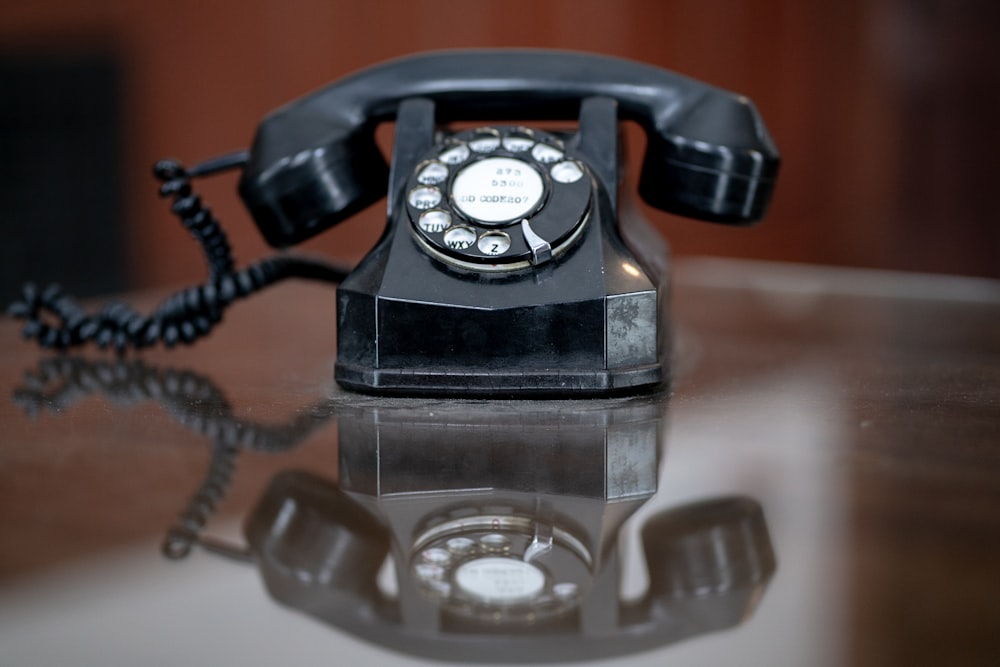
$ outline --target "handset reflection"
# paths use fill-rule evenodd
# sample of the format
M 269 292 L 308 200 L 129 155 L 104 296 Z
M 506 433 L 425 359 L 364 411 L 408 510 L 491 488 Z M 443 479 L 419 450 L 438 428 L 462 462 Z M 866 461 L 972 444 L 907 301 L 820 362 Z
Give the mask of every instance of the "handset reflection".
M 138 361 L 96 362 L 63 356 L 43 363 L 13 398 L 34 414 L 46 406 L 66 409 L 87 393 L 102 392 L 116 402 L 156 401 L 176 420 L 212 441 L 213 455 L 206 478 L 166 537 L 163 550 L 172 558 L 184 558 L 193 545 L 256 563 L 269 593 L 279 602 L 383 647 L 438 660 L 525 662 L 565 661 L 617 656 L 660 647 L 703 633 L 734 627 L 749 617 L 775 570 L 775 559 L 761 505 L 746 496 L 717 497 L 664 510 L 645 520 L 640 529 L 648 586 L 638 598 L 622 598 L 623 529 L 632 515 L 656 493 L 666 410 L 666 396 L 652 395 L 602 401 L 441 401 L 370 398 L 341 394 L 319 399 L 284 424 L 268 425 L 237 418 L 224 392 L 199 373 L 149 367 Z M 282 454 L 332 418 L 337 420 L 339 477 L 333 481 L 327 471 L 286 470 L 276 475 L 245 523 L 246 546 L 227 544 L 202 535 L 204 524 L 227 489 L 239 451 L 247 448 Z
M 647 519 L 640 529 L 649 584 L 638 599 L 622 598 L 622 532 L 631 516 L 655 494 L 663 447 L 665 398 L 647 397 L 605 402 L 377 402 L 338 414 L 340 475 L 337 484 L 312 472 L 286 471 L 276 478 L 246 522 L 246 536 L 270 594 L 282 603 L 385 648 L 433 659 L 460 662 L 557 662 L 617 656 L 660 647 L 704 633 L 738 626 L 752 613 L 775 569 L 775 558 L 760 504 L 743 496 L 718 497 L 667 509 Z

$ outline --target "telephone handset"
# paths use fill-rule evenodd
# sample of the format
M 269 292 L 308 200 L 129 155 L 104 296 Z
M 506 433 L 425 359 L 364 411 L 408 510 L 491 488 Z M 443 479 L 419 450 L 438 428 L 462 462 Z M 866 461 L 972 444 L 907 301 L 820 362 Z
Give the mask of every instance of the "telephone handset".
M 648 143 L 639 186 L 642 197 L 656 208 L 700 219 L 739 224 L 761 219 L 770 199 L 779 163 L 778 152 L 750 100 L 649 65 L 599 55 L 537 50 L 437 52 L 393 61 L 355 74 L 273 112 L 259 127 L 239 189 L 263 234 L 274 246 L 286 246 L 310 237 L 385 196 L 388 171 L 373 137 L 376 123 L 397 118 L 404 100 L 430 100 L 438 122 L 461 120 L 574 120 L 578 115 L 582 99 L 605 98 L 615 100 L 622 120 L 636 120 L 647 133 Z M 526 156 L 536 142 L 530 134 L 507 139 L 484 137 L 468 147 L 483 156 L 499 149 Z M 547 150 L 544 163 L 558 155 Z M 615 161 L 618 155 L 593 156 Z M 449 173 L 435 166 L 443 180 Z M 526 185 L 528 196 L 536 185 Z
M 646 131 L 648 142 L 639 185 L 641 197 L 656 208 L 696 218 L 734 224 L 750 223 L 764 215 L 778 169 L 779 155 L 749 100 L 650 66 L 603 56 L 547 51 L 462 51 L 433 53 L 382 64 L 332 84 L 272 113 L 260 125 L 238 189 L 266 240 L 279 248 L 305 240 L 388 194 L 388 224 L 385 236 L 338 289 L 338 354 L 335 379 L 345 387 L 379 393 L 457 395 L 612 395 L 659 383 L 664 379 L 665 335 L 662 319 L 666 247 L 654 235 L 618 222 L 619 121 L 634 120 Z M 460 120 L 508 121 L 526 119 L 579 121 L 574 132 L 554 132 L 521 125 L 491 124 L 472 130 L 452 130 L 445 124 Z M 396 119 L 392 166 L 388 170 L 374 140 L 376 124 Z

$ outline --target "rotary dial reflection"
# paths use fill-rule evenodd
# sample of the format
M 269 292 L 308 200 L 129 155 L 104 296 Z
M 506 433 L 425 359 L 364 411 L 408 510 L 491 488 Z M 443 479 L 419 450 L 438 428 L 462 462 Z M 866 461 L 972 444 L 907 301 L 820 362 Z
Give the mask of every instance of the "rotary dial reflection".
M 410 563 L 410 573 L 421 591 L 450 611 L 465 616 L 500 622 L 529 623 L 566 612 L 578 605 L 585 587 L 590 581 L 590 557 L 583 545 L 568 533 L 552 526 L 539 526 L 532 518 L 511 516 L 476 516 L 440 524 L 420 538 Z M 555 535 L 553 548 L 534 552 L 532 546 L 539 532 Z

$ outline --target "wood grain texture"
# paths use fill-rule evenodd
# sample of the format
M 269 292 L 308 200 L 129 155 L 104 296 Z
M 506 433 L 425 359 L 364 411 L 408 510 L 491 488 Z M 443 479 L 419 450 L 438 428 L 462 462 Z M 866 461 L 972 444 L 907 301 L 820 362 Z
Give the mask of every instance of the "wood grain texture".
M 125 62 L 127 201 L 131 271 L 135 285 L 173 284 L 201 279 L 200 255 L 157 197 L 148 166 L 167 155 L 190 162 L 248 145 L 262 115 L 297 96 L 362 67 L 412 52 L 451 47 L 550 47 L 585 50 L 642 60 L 743 93 L 756 101 L 783 155 L 783 168 L 770 216 L 756 229 L 738 230 L 692 222 L 643 209 L 680 255 L 709 254 L 997 276 L 1000 243 L 989 202 L 998 100 L 996 59 L 989 56 L 1000 18 L 993 2 L 981 1 L 907 3 L 900 0 L 825 2 L 785 0 L 735 0 L 731 2 L 555 0 L 548 2 L 516 0 L 387 2 L 299 1 L 133 3 L 126 0 L 5 2 L 0 9 L 0 37 L 7 50 L 67 50 L 96 46 L 115 50 Z M 246 261 L 267 251 L 235 194 L 235 179 L 229 176 L 205 183 L 204 195 L 230 231 L 239 260 Z M 378 205 L 307 245 L 309 250 L 357 259 L 371 246 L 383 226 L 384 208 Z M 633 193 L 644 139 L 637 129 L 629 128 L 629 191 Z M 383 146 L 391 144 L 391 127 L 379 133 Z

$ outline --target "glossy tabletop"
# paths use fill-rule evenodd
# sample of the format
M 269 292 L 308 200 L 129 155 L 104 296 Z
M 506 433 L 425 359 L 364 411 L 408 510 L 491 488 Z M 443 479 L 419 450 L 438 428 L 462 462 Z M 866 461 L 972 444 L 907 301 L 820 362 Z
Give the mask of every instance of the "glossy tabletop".
M 345 393 L 332 383 L 335 319 L 332 288 L 287 284 L 234 307 L 216 333 L 195 347 L 117 357 L 91 349 L 67 357 L 40 352 L 19 339 L 17 323 L 0 321 L 0 665 L 54 665 L 550 663 L 584 660 L 600 665 L 1000 665 L 1000 283 L 977 280 L 705 259 L 677 263 L 672 299 L 673 379 L 671 390 L 612 400 L 522 402 L 376 398 Z M 149 309 L 163 295 L 135 294 L 128 300 Z

